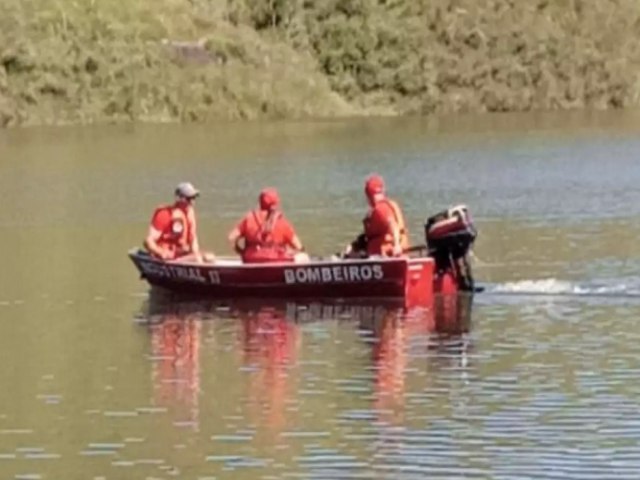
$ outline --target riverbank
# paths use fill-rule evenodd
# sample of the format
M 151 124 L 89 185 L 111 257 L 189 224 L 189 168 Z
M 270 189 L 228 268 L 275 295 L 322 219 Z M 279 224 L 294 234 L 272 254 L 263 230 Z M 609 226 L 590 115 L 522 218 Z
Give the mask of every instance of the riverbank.
M 640 32 L 640 5 L 634 0 L 586 2 L 580 0 L 516 2 L 501 0 L 329 0 L 325 2 L 233 0 L 138 0 L 74 1 L 0 0 L 0 126 L 135 121 L 180 122 L 232 119 L 326 117 L 357 115 L 393 115 L 498 111 L 522 111 L 577 108 L 623 108 L 640 103 L 640 45 L 635 40 Z

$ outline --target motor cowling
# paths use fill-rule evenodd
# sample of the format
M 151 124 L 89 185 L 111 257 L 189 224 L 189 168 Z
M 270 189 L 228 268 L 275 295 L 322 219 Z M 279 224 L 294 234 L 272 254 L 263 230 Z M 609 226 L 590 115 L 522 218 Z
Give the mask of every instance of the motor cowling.
M 474 291 L 474 282 L 468 257 L 477 235 L 477 230 L 466 205 L 457 205 L 436 214 L 428 218 L 425 224 L 425 238 L 428 250 L 428 255 L 435 259 L 437 273 L 441 275 L 451 272 L 456 280 L 459 290 L 466 291 Z

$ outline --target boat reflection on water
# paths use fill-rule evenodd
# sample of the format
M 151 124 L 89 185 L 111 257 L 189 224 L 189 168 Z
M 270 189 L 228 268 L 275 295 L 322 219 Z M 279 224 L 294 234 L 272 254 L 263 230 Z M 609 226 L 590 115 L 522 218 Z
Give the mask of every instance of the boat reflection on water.
M 180 296 L 152 293 L 137 316 L 137 322 L 149 332 L 152 364 L 153 400 L 155 406 L 169 409 L 175 417 L 175 424 L 197 430 L 199 426 L 201 384 L 206 374 L 201 372 L 204 355 L 215 356 L 222 352 L 206 350 L 211 349 L 233 350 L 231 361 L 218 368 L 237 369 L 232 357 L 239 359 L 239 375 L 247 379 L 247 391 L 241 400 L 246 404 L 248 419 L 252 424 L 261 424 L 274 432 L 282 431 L 287 422 L 286 403 L 292 394 L 289 370 L 297 363 L 301 342 L 301 332 L 299 324 L 289 313 L 297 310 L 295 306 L 269 303 L 264 301 L 223 302 L 193 301 Z M 206 342 L 203 336 L 222 334 L 219 342 Z M 242 384 L 245 380 L 238 380 L 237 384 Z M 224 332 L 216 332 L 220 327 Z
M 297 394 L 296 385 L 300 367 L 299 360 L 303 347 L 302 324 L 325 321 L 337 321 L 346 328 L 356 329 L 371 348 L 371 369 L 374 373 L 374 410 L 390 413 L 390 422 L 401 422 L 406 388 L 407 365 L 411 356 L 412 342 L 418 342 L 418 348 L 424 347 L 434 355 L 465 364 L 469 340 L 467 334 L 470 330 L 472 297 L 463 295 L 437 298 L 433 308 L 406 309 L 397 305 L 363 301 L 335 302 L 248 299 L 229 301 L 195 301 L 167 294 L 151 294 L 141 311 L 139 323 L 147 328 L 150 334 L 153 362 L 153 379 L 156 404 L 179 411 L 182 422 L 193 422 L 193 428 L 198 429 L 200 383 L 207 372 L 201 372 L 202 349 L 228 349 L 232 344 L 242 371 L 249 373 L 243 398 L 252 424 L 263 426 L 273 434 L 293 427 Z M 222 323 L 229 338 L 211 343 L 202 342 L 203 331 L 215 331 Z M 235 367 L 216 365 L 217 369 Z M 210 356 L 219 352 L 206 352 Z

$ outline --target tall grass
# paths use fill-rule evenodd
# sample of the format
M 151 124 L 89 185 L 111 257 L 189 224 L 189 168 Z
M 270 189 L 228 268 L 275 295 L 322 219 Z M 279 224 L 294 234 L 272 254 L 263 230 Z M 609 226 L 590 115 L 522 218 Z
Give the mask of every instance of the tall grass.
M 194 121 L 229 118 L 327 116 L 358 114 L 394 114 L 469 111 L 502 111 L 571 108 L 619 108 L 639 104 L 640 30 L 640 3 L 635 0 L 117 0 L 0 0 L 0 125 L 144 120 L 161 121 Z

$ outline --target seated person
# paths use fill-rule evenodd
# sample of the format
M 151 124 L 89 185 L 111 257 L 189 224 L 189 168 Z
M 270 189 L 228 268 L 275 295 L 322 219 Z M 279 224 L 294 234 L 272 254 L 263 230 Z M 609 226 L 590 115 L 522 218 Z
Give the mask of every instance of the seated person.
M 408 232 L 402 212 L 398 204 L 386 196 L 385 191 L 384 180 L 378 175 L 371 175 L 365 183 L 365 193 L 370 207 L 363 221 L 364 233 L 348 246 L 343 255 L 349 257 L 373 256 L 382 256 L 393 257 L 403 255 L 409 248 Z
M 243 262 L 248 263 L 283 262 L 299 262 L 308 261 L 308 255 L 304 253 L 302 245 L 292 226 L 279 209 L 280 202 L 278 192 L 272 188 L 266 188 L 259 194 L 259 204 L 258 208 L 247 213 L 233 229 L 229 234 L 228 239 L 236 251 L 241 255 Z
M 146 249 L 153 257 L 168 261 L 178 260 L 182 261 L 213 262 L 215 257 L 212 252 L 200 252 L 197 235 L 196 219 L 194 205 L 195 199 L 199 196 L 199 192 L 191 183 L 183 182 L 178 185 L 175 190 L 175 202 L 171 205 L 164 205 L 157 208 L 154 212 L 144 245 Z

